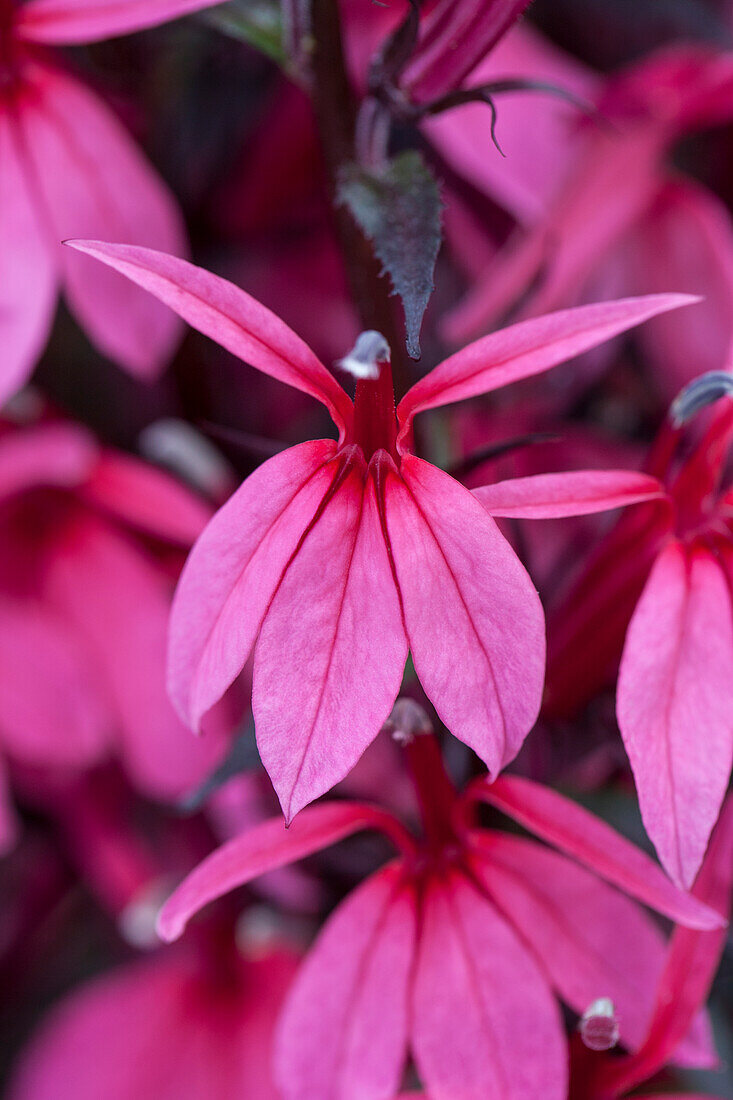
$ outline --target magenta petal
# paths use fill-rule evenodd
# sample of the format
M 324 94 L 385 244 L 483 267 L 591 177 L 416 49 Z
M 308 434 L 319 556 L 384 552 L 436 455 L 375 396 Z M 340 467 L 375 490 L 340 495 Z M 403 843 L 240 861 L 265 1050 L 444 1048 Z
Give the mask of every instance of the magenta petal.
M 110 716 L 106 698 L 95 678 L 91 655 L 66 621 L 39 604 L 1 600 L 0 608 L 0 739 L 8 754 L 25 763 L 52 766 L 87 766 L 99 759 L 108 747 Z
M 420 411 L 445 405 L 485 393 L 543 372 L 594 347 L 658 314 L 697 302 L 695 296 L 664 294 L 594 304 L 561 311 L 521 322 L 478 340 L 444 361 L 413 386 L 399 404 L 397 412 L 402 427 L 401 438 L 406 435 L 413 417 Z
M 201 498 L 163 471 L 128 455 L 110 451 L 102 455 L 80 494 L 85 501 L 98 507 L 147 535 L 187 547 L 193 543 L 211 518 L 211 508 Z
M 595 873 L 655 910 L 691 928 L 709 929 L 719 927 L 722 919 L 708 907 L 677 889 L 655 863 L 642 851 L 580 805 L 552 790 L 530 780 L 512 776 L 503 776 L 491 784 L 481 779 L 471 786 L 473 796 L 493 805 L 544 840 L 581 862 Z
M 478 855 L 472 862 L 474 872 L 503 913 L 519 931 L 543 965 L 561 998 L 580 1015 L 601 995 L 611 998 L 616 1009 L 622 1042 L 633 1051 L 639 1048 L 647 1035 L 665 956 L 665 942 L 658 928 L 641 907 L 569 859 L 530 840 L 493 832 L 477 838 Z M 711 1046 L 695 1048 L 697 1063 L 701 1054 L 711 1055 Z
M 472 490 L 473 494 L 490 513 L 495 516 L 533 519 L 557 518 L 595 513 L 665 496 L 664 487 L 654 478 L 644 474 L 622 470 L 583 470 L 562 473 L 533 475 L 490 484 Z
M 264 619 L 255 650 L 253 708 L 260 755 L 289 821 L 305 805 L 340 781 L 354 765 L 389 716 L 401 684 L 408 648 L 399 600 L 382 531 L 373 477 L 364 478 L 363 460 L 345 475 L 290 563 Z
M 335 453 L 335 443 L 328 441 L 309 442 L 280 453 L 258 468 L 213 518 L 195 545 L 184 568 L 173 603 L 169 632 L 168 679 L 170 695 L 183 720 L 195 728 L 240 672 L 252 648 L 263 617 L 290 558 L 336 476 L 337 466 L 329 461 Z
M 21 8 L 18 20 L 18 33 L 26 39 L 49 44 L 82 44 L 126 34 L 163 23 L 217 4 L 222 0 L 31 0 Z
M 187 251 L 180 215 L 172 195 L 142 156 L 130 136 L 104 104 L 80 84 L 55 71 L 39 70 L 30 103 L 23 117 L 26 142 L 55 243 L 71 236 L 103 236 L 141 243 L 178 253 Z M 154 377 L 165 366 L 180 335 L 180 326 L 168 311 L 112 272 L 101 273 L 99 267 L 70 251 L 55 247 L 69 305 L 97 347 L 136 376 Z
M 40 487 L 76 488 L 90 476 L 98 458 L 98 449 L 91 435 L 84 429 L 76 425 L 61 423 L 52 423 L 9 433 L 0 437 L 0 501 L 17 493 Z
M 733 620 L 728 582 L 713 554 L 700 548 L 689 551 L 674 541 L 659 555 L 629 626 L 619 675 L 617 708 L 619 724 L 634 773 L 644 825 L 672 879 L 689 889 L 700 865 L 728 783 L 733 755 Z
M 2 365 L 0 369 L 0 406 L 28 380 L 48 337 L 56 302 L 58 279 L 53 247 L 44 233 L 38 211 L 32 200 L 27 167 L 18 149 L 19 136 L 7 111 L 0 118 L 0 285 L 0 344 L 2 348 Z
M 356 803 L 334 802 L 306 808 L 288 828 L 280 817 L 268 820 L 227 842 L 209 856 L 187 877 L 166 902 L 159 916 L 158 930 L 160 937 L 169 942 L 180 936 L 190 918 L 208 903 L 259 876 L 312 854 L 362 829 L 377 828 L 386 831 L 394 830 L 394 819 L 378 810 Z
M 537 593 L 525 570 L 489 515 L 464 487 L 436 468 L 412 456 L 404 456 L 400 477 L 388 473 L 385 492 L 388 529 L 403 603 L 406 626 L 415 668 L 425 691 L 448 728 L 480 755 L 494 775 L 516 755 L 539 710 L 544 670 L 544 617 Z
M 232 353 L 262 372 L 312 396 L 324 403 L 341 433 L 351 418 L 351 403 L 345 392 L 305 343 L 274 314 L 233 284 L 194 265 L 162 253 L 126 245 L 77 240 L 66 242 L 72 247 L 95 257 L 147 290 L 169 306 L 193 327 L 215 340 Z
M 432 1100 L 486 1100 L 487 1096 L 507 1100 L 564 1100 L 567 1094 L 567 1056 L 560 1014 L 546 979 L 519 939 L 492 906 L 463 876 L 455 873 L 445 880 L 428 884 L 424 900 L 413 1002 L 413 1049 L 420 1076 Z
M 399 1086 L 406 1053 L 408 1022 L 408 992 L 416 934 L 416 899 L 400 865 L 391 865 L 369 878 L 333 913 L 302 965 L 286 1003 L 276 1042 L 275 1071 L 283 1100 L 354 1100 L 392 1100 Z

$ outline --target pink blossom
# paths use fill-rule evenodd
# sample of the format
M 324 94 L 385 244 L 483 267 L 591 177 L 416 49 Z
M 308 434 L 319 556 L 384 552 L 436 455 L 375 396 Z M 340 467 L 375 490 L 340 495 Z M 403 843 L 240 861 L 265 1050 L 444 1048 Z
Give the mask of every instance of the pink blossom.
M 102 276 L 89 262 L 62 250 L 59 243 L 71 234 L 103 235 L 186 253 L 184 228 L 173 196 L 138 151 L 128 134 L 99 98 L 55 64 L 41 44 L 84 43 L 149 26 L 210 5 L 216 0 L 57 0 L 0 0 L 0 305 L 3 360 L 0 376 L 0 404 L 26 382 L 48 337 L 59 288 L 63 290 L 72 311 L 99 350 L 138 377 L 151 378 L 162 370 L 179 336 L 179 328 L 169 313 L 110 272 Z
M 269 1064 L 274 1023 L 297 964 L 297 955 L 287 944 L 272 945 L 253 957 L 245 958 L 232 945 L 208 935 L 127 964 L 80 987 L 54 1007 L 22 1053 L 7 1094 L 8 1100 L 59 1100 L 60 1096 L 84 1100 L 203 1100 L 231 1100 L 236 1096 L 278 1100 Z
M 503 777 L 492 784 L 478 779 L 459 798 L 444 772 L 437 744 L 430 735 L 417 735 L 407 750 L 419 793 L 424 835 L 416 841 L 391 814 L 356 802 L 326 803 L 306 809 L 287 831 L 276 818 L 238 836 L 210 856 L 178 887 L 161 912 L 158 930 L 167 941 L 177 938 L 193 913 L 236 886 L 366 828 L 380 829 L 396 846 L 400 856 L 364 882 L 330 917 L 303 965 L 285 1004 L 275 1054 L 276 1078 L 284 1100 L 311 1098 L 389 1100 L 399 1090 L 407 1049 L 411 1049 L 422 1083 L 433 1100 L 497 1096 L 511 1100 L 562 1100 L 567 1094 L 567 1060 L 562 1023 L 553 991 L 579 1013 L 602 991 L 618 1004 L 623 1044 L 636 1051 L 649 1027 L 654 995 L 664 964 L 664 945 L 655 925 L 615 887 L 692 927 L 718 927 L 723 919 L 700 902 L 677 891 L 647 856 L 570 800 L 526 780 Z M 476 802 L 487 801 L 560 850 L 556 852 L 531 840 L 475 827 Z M 680 1057 L 694 1064 L 710 1064 L 708 1025 L 698 1016 Z
M 672 295 L 607 303 L 545 317 L 485 338 L 443 362 L 411 388 L 395 409 L 388 347 L 378 333 L 365 333 L 346 362 L 361 375 L 354 403 L 305 343 L 278 318 L 235 286 L 183 261 L 144 249 L 79 241 L 74 246 L 100 259 L 164 300 L 188 322 L 261 371 L 317 398 L 326 406 L 339 432 L 339 439 L 308 442 L 277 455 L 252 474 L 207 527 L 186 564 L 174 603 L 170 630 L 169 689 L 180 715 L 194 728 L 239 673 L 254 645 L 253 709 L 261 758 L 274 784 L 287 819 L 347 774 L 387 719 L 400 688 L 408 647 L 423 687 L 444 722 L 496 772 L 515 756 L 538 713 L 544 673 L 544 619 L 537 592 L 490 516 L 492 494 L 503 492 L 496 515 L 571 514 L 594 511 L 658 494 L 657 483 L 627 472 L 574 474 L 563 498 L 561 474 L 542 481 L 537 498 L 522 484 L 471 491 L 412 453 L 412 422 L 418 412 L 456 402 L 539 373 L 664 310 L 691 300 Z
M 662 862 L 675 881 L 689 888 L 694 880 L 728 785 L 733 757 L 733 613 L 731 602 L 733 555 L 730 490 L 721 485 L 733 430 L 733 406 L 728 400 L 718 410 L 693 453 L 680 465 L 673 460 L 680 435 L 667 427 L 661 436 L 651 465 L 663 480 L 664 498 L 625 516 L 593 556 L 586 572 L 551 621 L 547 713 L 569 712 L 604 680 L 623 647 L 617 694 L 617 717 L 634 775 L 644 824 Z
M 155 797 L 176 797 L 207 774 L 225 751 L 222 728 L 197 741 L 181 725 L 167 699 L 164 684 L 165 639 L 172 589 L 184 553 L 209 519 L 209 508 L 168 476 L 131 457 L 100 449 L 88 431 L 70 424 L 48 423 L 22 429 L 6 427 L 0 433 L 0 654 L 0 743 L 7 761 L 49 768 L 87 767 L 114 753 L 120 756 L 131 779 L 143 791 Z M 11 821 L 8 817 L 5 838 L 9 843 Z

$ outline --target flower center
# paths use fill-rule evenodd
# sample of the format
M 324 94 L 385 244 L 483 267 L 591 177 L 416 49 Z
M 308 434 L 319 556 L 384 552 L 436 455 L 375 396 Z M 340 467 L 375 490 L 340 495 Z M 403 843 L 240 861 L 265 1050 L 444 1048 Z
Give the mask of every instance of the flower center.
M 354 402 L 353 440 L 362 450 L 367 463 L 377 451 L 384 450 L 397 460 L 396 445 L 397 426 L 389 344 L 380 333 L 369 331 L 361 334 L 351 352 L 340 362 L 340 366 L 357 378 Z

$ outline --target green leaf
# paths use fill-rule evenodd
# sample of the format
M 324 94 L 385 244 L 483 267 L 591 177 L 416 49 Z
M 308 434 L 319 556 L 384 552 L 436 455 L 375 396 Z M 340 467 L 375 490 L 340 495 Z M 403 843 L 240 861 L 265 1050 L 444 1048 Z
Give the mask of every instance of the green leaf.
M 408 355 L 416 359 L 420 357 L 419 335 L 425 310 L 434 287 L 433 279 L 435 265 L 442 238 L 442 202 L 438 183 L 417 151 L 407 151 L 396 156 L 378 170 L 368 170 L 356 164 L 349 164 L 342 169 L 338 189 L 338 201 L 347 207 L 366 236 L 372 241 L 376 255 L 392 282 L 393 290 L 401 298 L 405 316 Z
M 283 64 L 287 61 L 283 43 L 283 27 L 280 6 L 275 0 L 229 0 L 229 2 L 201 14 L 201 18 L 220 31 L 252 46 L 279 64 Z

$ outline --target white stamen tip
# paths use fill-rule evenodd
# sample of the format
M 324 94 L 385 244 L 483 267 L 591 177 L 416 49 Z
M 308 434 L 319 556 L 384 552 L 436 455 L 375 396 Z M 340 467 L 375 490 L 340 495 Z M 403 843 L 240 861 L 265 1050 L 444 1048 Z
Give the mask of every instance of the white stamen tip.
M 411 743 L 416 736 L 433 734 L 433 728 L 429 717 L 423 707 L 410 698 L 401 697 L 397 700 L 389 717 L 383 728 L 389 733 L 397 744 L 404 746 Z
M 373 380 L 379 377 L 381 363 L 390 362 L 390 348 L 385 338 L 378 332 L 374 330 L 368 330 L 360 334 L 352 350 L 343 358 L 337 361 L 337 366 L 357 379 L 366 379 Z
M 581 1018 L 579 1026 L 581 1037 L 585 1046 L 594 1051 L 604 1051 L 613 1048 L 619 1040 L 619 1026 L 613 1001 L 607 997 L 601 997 L 596 1000 L 586 1009 Z

